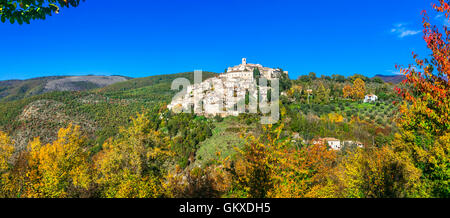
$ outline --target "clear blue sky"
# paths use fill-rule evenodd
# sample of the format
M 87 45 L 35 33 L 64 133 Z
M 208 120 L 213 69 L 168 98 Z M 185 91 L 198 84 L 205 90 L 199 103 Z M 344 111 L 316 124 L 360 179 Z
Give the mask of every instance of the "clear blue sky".
M 250 63 L 259 63 L 269 67 L 280 67 L 290 72 L 291 78 L 311 72 L 328 75 L 337 73 L 348 76 L 358 73 L 370 76 L 377 74 L 393 74 L 395 64 L 408 64 L 412 62 L 411 51 L 427 54 L 421 31 L 422 9 L 431 9 L 431 0 L 376 0 L 371 1 L 351 0 L 327 0 L 317 1 L 295 0 L 112 0 L 87 0 L 77 8 L 62 9 L 60 13 L 43 21 L 37 20 L 28 25 L 0 23 L 0 39 L 2 43 L 0 59 L 0 80 L 28 78 L 53 75 L 83 75 L 87 74 L 122 75 L 137 77 L 183 72 L 201 69 L 205 71 L 222 72 L 227 66 L 240 64 L 241 58 L 246 57 Z

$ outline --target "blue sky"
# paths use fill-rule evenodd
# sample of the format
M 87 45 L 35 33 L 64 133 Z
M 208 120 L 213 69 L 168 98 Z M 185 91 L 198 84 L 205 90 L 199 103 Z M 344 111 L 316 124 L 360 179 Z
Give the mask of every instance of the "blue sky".
M 430 10 L 432 1 L 424 0 L 376 0 L 371 1 L 349 0 L 324 0 L 320 1 L 290 0 L 145 0 L 87 0 L 77 8 L 62 9 L 60 13 L 43 21 L 37 20 L 28 25 L 0 23 L 0 39 L 2 46 L 0 57 L 0 80 L 28 78 L 53 75 L 84 75 L 88 74 L 111 75 L 122 75 L 137 77 L 192 71 L 199 69 L 206 71 L 221 72 L 228 66 L 240 64 L 241 58 L 246 57 L 250 63 L 259 63 L 269 67 L 280 67 L 290 72 L 291 79 L 312 72 L 322 75 L 340 74 L 348 76 L 356 73 L 372 76 L 376 74 L 393 74 L 395 65 L 412 63 L 411 51 L 424 55 L 428 54 L 421 33 L 422 9 Z

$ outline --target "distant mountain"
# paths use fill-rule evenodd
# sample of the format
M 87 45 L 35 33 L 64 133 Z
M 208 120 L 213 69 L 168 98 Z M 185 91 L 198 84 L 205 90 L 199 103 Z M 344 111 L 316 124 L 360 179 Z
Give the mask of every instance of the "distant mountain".
M 378 75 L 378 74 L 373 78 L 377 77 L 383 80 L 383 81 L 387 83 L 391 83 L 396 84 L 401 82 L 405 79 L 407 78 L 403 75 Z
M 0 101 L 7 101 L 16 100 L 53 91 L 81 91 L 104 87 L 115 83 L 127 81 L 129 78 L 121 76 L 53 76 L 49 77 L 42 77 L 24 80 L 14 80 L 0 81 Z

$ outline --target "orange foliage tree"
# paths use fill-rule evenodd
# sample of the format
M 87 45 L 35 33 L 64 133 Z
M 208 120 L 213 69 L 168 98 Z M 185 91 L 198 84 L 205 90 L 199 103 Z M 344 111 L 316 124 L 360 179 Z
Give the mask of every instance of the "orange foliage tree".
M 315 187 L 327 181 L 326 176 L 332 169 L 336 156 L 335 152 L 330 150 L 324 145 L 314 145 L 309 147 L 305 147 L 300 149 L 292 145 L 290 137 L 283 137 L 282 134 L 283 125 L 276 127 L 270 126 L 264 127 L 264 134 L 257 138 L 251 135 L 246 138 L 246 143 L 243 149 L 239 149 L 239 155 L 237 159 L 231 166 L 230 170 L 233 179 L 231 191 L 234 197 L 244 197 L 259 198 L 263 197 L 282 198 L 291 198 L 306 197 Z
M 7 185 L 9 180 L 9 176 L 10 164 L 9 162 L 13 154 L 14 150 L 13 142 L 11 140 L 9 136 L 5 133 L 1 131 L 0 132 L 0 197 L 5 197 L 5 189 Z
M 352 97 L 353 93 L 353 90 L 351 86 L 349 85 L 345 85 L 343 89 L 343 96 L 344 98 L 348 98 Z
M 344 86 L 343 90 L 343 94 L 344 98 L 351 98 L 355 100 L 359 100 L 364 99 L 366 91 L 365 83 L 361 78 L 357 78 L 353 83 L 353 86 L 348 85 Z
M 397 135 L 397 140 L 394 145 L 397 151 L 402 152 L 407 152 L 413 159 L 417 167 L 422 170 L 423 174 L 424 188 L 429 196 L 446 197 L 450 197 L 450 169 L 449 171 L 450 160 L 449 156 L 450 150 L 450 133 L 449 110 L 450 104 L 449 100 L 450 90 L 450 85 L 449 81 L 450 73 L 450 32 L 446 26 L 439 28 L 435 25 L 431 25 L 429 17 L 426 11 L 423 11 L 423 25 L 424 39 L 432 53 L 429 58 L 420 59 L 417 54 L 412 53 L 416 63 L 407 67 L 397 66 L 406 77 L 403 82 L 406 87 L 402 88 L 397 88 L 399 95 L 403 97 L 404 101 L 400 108 L 401 117 L 398 121 L 402 135 Z M 434 4 L 433 7 L 437 13 L 442 13 L 448 22 L 450 19 L 450 8 L 448 0 L 439 0 L 439 4 Z
M 388 145 L 381 148 L 374 148 L 370 150 L 358 149 L 353 151 L 342 160 L 339 165 L 329 178 L 335 178 L 337 182 L 327 187 L 326 191 L 334 190 L 332 197 L 359 198 L 385 198 L 408 197 L 419 197 L 418 193 L 420 189 L 420 170 L 414 167 L 408 156 L 395 153 Z

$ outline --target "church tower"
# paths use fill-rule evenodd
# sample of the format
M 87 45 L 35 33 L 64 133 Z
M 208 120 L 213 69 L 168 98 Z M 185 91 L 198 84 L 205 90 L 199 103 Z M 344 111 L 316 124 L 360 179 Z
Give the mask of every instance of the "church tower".
M 243 58 L 242 61 L 242 65 L 247 65 L 247 61 L 246 58 Z

